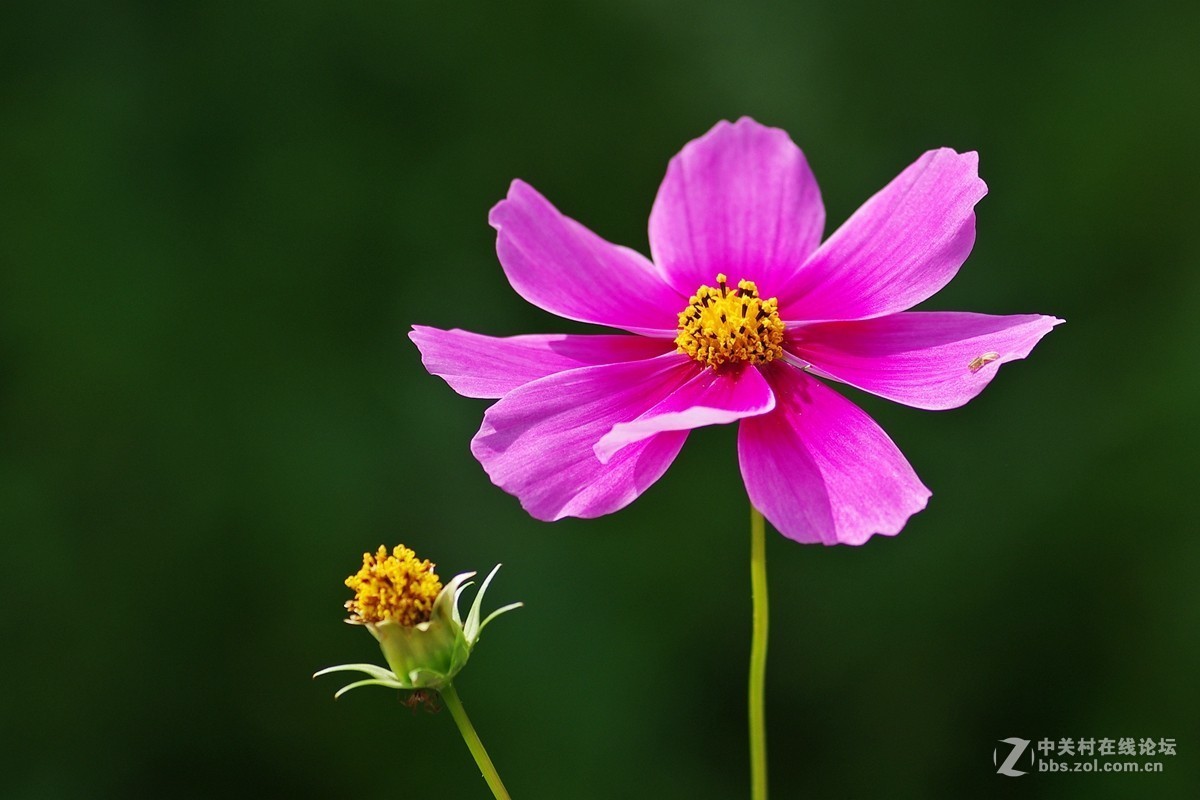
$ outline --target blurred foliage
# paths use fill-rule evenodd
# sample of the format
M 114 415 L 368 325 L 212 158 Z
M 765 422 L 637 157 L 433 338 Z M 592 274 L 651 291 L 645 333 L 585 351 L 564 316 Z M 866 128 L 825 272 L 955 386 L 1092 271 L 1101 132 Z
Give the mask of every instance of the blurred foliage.
M 901 536 L 856 548 L 802 547 L 775 535 L 768 543 L 773 614 L 768 713 L 773 787 L 779 797 L 1194 797 L 1200 774 L 1196 487 L 1200 273 L 1198 5 L 1109 3 L 646 3 L 400 3 L 9 3 L 0 12 L 0 562 L 5 587 L 2 797 L 484 797 L 487 793 L 448 716 L 413 716 L 383 689 L 330 699 L 336 683 L 307 680 L 321 665 L 379 658 L 370 637 L 342 624 L 343 580 L 365 550 L 403 540 L 450 573 L 505 563 L 490 597 L 528 607 L 498 622 L 457 683 L 515 797 L 745 797 L 747 766 L 743 694 L 749 632 L 746 513 L 730 428 L 699 430 L 661 483 L 617 517 L 543 525 L 489 483 L 466 447 L 484 409 L 425 373 L 405 331 L 415 322 L 501 334 L 582 329 L 527 306 L 505 284 L 485 214 L 518 176 L 605 237 L 645 251 L 647 212 L 670 155 L 719 119 L 748 114 L 789 131 L 814 164 L 833 227 L 926 148 L 978 149 L 988 186 L 973 258 L 928 308 L 1052 313 L 1069 320 L 965 409 L 919 413 L 854 394 L 900 444 L 935 496 Z M 1161 775 L 995 776 L 991 750 L 1007 737 L 1177 737 L 1180 749 Z

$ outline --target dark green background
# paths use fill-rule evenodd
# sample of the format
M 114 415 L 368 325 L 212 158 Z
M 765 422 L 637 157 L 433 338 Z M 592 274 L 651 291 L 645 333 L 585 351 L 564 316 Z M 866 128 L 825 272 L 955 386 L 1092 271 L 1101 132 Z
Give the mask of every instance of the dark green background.
M 774 797 L 1194 797 L 1200 783 L 1197 486 L 1200 393 L 1199 6 L 1120 3 L 745 3 L 393 3 L 5 4 L 0 21 L 0 573 L 3 583 L 0 796 L 16 798 L 153 797 L 486 797 L 486 790 L 448 715 L 412 715 L 383 689 L 331 700 L 338 679 L 308 680 L 318 666 L 379 658 L 368 635 L 342 624 L 343 578 L 378 543 L 407 542 L 449 574 L 505 563 L 489 597 L 528 605 L 490 628 L 458 686 L 516 798 L 733 798 L 747 796 L 744 684 L 749 628 L 746 511 L 730 427 L 697 431 L 670 472 L 630 509 L 597 521 L 536 522 L 489 482 L 467 449 L 486 404 L 461 398 L 423 370 L 405 331 L 416 322 L 499 334 L 583 330 L 524 304 L 505 284 L 485 215 L 518 176 L 605 237 L 646 251 L 646 216 L 669 157 L 719 119 L 748 114 L 788 130 L 810 158 L 834 226 L 927 148 L 978 149 L 990 194 L 980 205 L 976 250 L 959 276 L 927 308 L 1058 315 L 1069 320 L 965 409 L 930 414 L 854 395 L 895 438 L 935 496 L 899 537 L 857 548 L 801 546 L 770 533 L 769 743 Z M 992 748 L 1004 737 L 1176 737 L 1163 775 L 995 775 Z

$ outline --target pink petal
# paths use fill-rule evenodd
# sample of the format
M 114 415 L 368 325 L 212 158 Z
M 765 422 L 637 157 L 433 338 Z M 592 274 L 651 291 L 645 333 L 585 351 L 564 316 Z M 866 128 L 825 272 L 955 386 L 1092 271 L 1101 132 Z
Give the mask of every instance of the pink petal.
M 674 392 L 694 375 L 699 366 L 681 354 L 672 353 L 648 360 L 582 368 L 554 374 L 512 390 L 486 412 L 481 429 L 472 442 L 472 451 L 495 485 L 518 497 L 523 507 L 535 518 L 550 521 L 569 516 L 591 518 L 610 513 L 628 505 L 665 472 L 686 439 L 686 431 L 664 432 L 625 447 L 604 465 L 598 461 L 592 447 L 615 425 L 633 420 Z
M 977 395 L 989 383 L 1001 364 L 1024 358 L 1047 332 L 1064 320 L 1038 315 L 1002 316 L 953 312 L 907 312 L 863 321 L 824 323 L 806 326 L 793 333 L 792 350 L 824 374 L 877 395 L 918 408 L 940 410 L 961 406 Z
M 861 544 L 874 534 L 894 535 L 900 531 L 909 517 L 925 507 L 930 494 L 887 434 L 860 409 L 836 392 L 799 370 L 786 365 L 774 365 L 768 373 L 778 404 L 772 413 L 743 420 L 740 424 L 738 448 L 741 470 L 751 502 L 784 535 L 801 542 Z
M 651 212 L 649 232 L 652 256 L 668 282 L 688 298 L 703 284 L 714 285 L 716 274 L 724 272 L 732 285 L 743 279 L 755 281 L 763 297 L 773 296 L 787 286 L 800 266 L 819 244 L 824 228 L 825 214 L 818 186 L 803 154 L 784 131 L 763 126 L 746 116 L 736 123 L 720 122 L 703 136 L 687 144 L 671 161 Z
M 678 314 L 688 301 L 665 284 L 653 265 L 643 256 L 630 249 L 612 244 L 562 214 L 530 185 L 518 180 L 512 182 L 508 196 L 491 210 L 488 221 L 497 231 L 497 255 L 512 286 L 524 299 L 545 310 L 568 319 L 616 327 L 646 335 L 673 338 L 676 333 Z
M 460 395 L 477 398 L 498 398 L 519 386 L 557 372 L 587 366 L 651 358 L 673 349 L 673 344 L 660 339 L 622 335 L 572 335 L 560 334 L 493 337 L 456 329 L 447 330 L 415 325 L 409 335 L 421 352 L 423 364 L 430 373 L 441 377 Z
M 903 404 L 935 411 L 958 407 L 983 391 L 1002 364 L 1024 358 L 1050 329 L 1064 320 L 1035 314 L 1016 314 L 1005 316 L 944 311 L 930 312 L 912 311 L 848 323 L 823 323 L 805 326 L 793 333 L 791 349 L 826 376 Z
M 975 235 L 974 204 L 986 194 L 986 184 L 977 175 L 978 155 L 974 152 L 960 154 L 946 148 L 926 153 L 862 206 L 808 259 L 790 286 L 778 296 L 781 316 L 786 320 L 823 321 L 861 319 L 904 311 L 933 295 L 951 280 L 971 251 Z
M 614 455 L 629 445 L 665 431 L 688 430 L 713 424 L 726 424 L 745 417 L 766 413 L 774 409 L 775 401 L 769 385 L 756 368 L 748 366 L 738 370 L 720 370 L 702 369 L 670 395 L 632 421 L 616 424 L 593 448 L 601 463 L 608 463 Z

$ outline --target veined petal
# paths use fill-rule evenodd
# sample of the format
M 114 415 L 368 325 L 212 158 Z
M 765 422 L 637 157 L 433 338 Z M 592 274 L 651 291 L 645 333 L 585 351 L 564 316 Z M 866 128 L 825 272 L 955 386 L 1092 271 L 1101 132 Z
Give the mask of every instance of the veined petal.
M 595 455 L 605 464 L 624 447 L 665 431 L 688 430 L 708 425 L 724 424 L 746 417 L 767 413 L 775 407 L 774 394 L 760 372 L 751 365 L 738 370 L 721 370 L 703 369 L 664 399 L 632 421 L 616 424 L 594 447 Z
M 472 442 L 472 451 L 495 485 L 516 496 L 529 514 L 546 522 L 569 516 L 591 518 L 614 512 L 630 503 L 663 474 L 686 440 L 686 431 L 665 432 L 625 447 L 604 465 L 598 461 L 592 447 L 615 425 L 635 419 L 687 382 L 700 367 L 685 356 L 672 353 L 648 360 L 582 368 L 557 373 L 512 390 L 486 412 L 483 425 Z
M 951 280 L 971 251 L 975 236 L 974 206 L 986 193 L 987 187 L 978 176 L 978 156 L 976 152 L 960 153 L 944 148 L 927 152 L 859 208 L 806 262 L 790 285 L 778 295 L 781 316 L 786 320 L 817 321 L 864 319 L 904 311 L 933 295 Z
M 776 364 L 766 374 L 776 394 L 776 408 L 772 413 L 743 420 L 740 424 L 738 450 L 741 470 L 751 502 L 782 534 L 800 542 L 861 544 L 874 534 L 895 535 L 911 515 L 924 508 L 930 494 L 887 434 L 857 406 L 807 374 L 788 365 Z
M 609 243 L 579 223 L 561 214 L 553 205 L 528 184 L 516 179 L 511 185 L 508 196 L 491 210 L 488 221 L 497 231 L 497 255 L 513 288 L 528 302 L 564 318 L 615 327 L 650 336 L 674 338 L 678 314 L 687 300 L 668 286 L 647 258 L 630 249 Z
M 668 282 L 688 298 L 703 284 L 714 285 L 716 274 L 725 273 L 734 285 L 742 278 L 756 282 L 761 296 L 772 297 L 785 287 L 822 239 L 825 215 L 819 189 L 803 153 L 783 130 L 766 127 L 745 116 L 733 124 L 722 121 L 703 136 L 687 144 L 671 161 L 652 208 L 649 226 L 651 254 Z
M 673 343 L 662 339 L 625 335 L 574 335 L 560 334 L 493 337 L 456 329 L 446 330 L 415 325 L 409 335 L 421 352 L 423 364 L 430 373 L 441 377 L 460 395 L 477 398 L 498 398 L 519 386 L 557 372 L 580 367 L 645 359 L 660 355 L 674 348 Z
M 1042 315 L 1019 315 L 1003 316 L 956 312 L 906 312 L 868 320 L 817 324 L 803 327 L 793 334 L 793 351 L 825 375 L 880 396 L 918 408 L 936 410 L 960 407 L 978 394 L 989 383 L 1001 364 L 1024 358 L 1047 332 L 1064 320 Z

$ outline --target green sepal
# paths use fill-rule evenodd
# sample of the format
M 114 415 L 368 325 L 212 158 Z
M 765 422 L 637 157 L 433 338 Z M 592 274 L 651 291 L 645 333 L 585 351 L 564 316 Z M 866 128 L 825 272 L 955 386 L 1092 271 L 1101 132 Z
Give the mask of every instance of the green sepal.
M 336 672 L 350 671 L 361 672 L 371 676 L 371 678 L 350 683 L 336 692 L 334 696 L 335 700 L 350 690 L 369 685 L 377 685 L 395 689 L 403 689 L 408 688 L 390 671 L 372 664 L 346 664 L 326 668 L 314 673 L 313 678 Z

